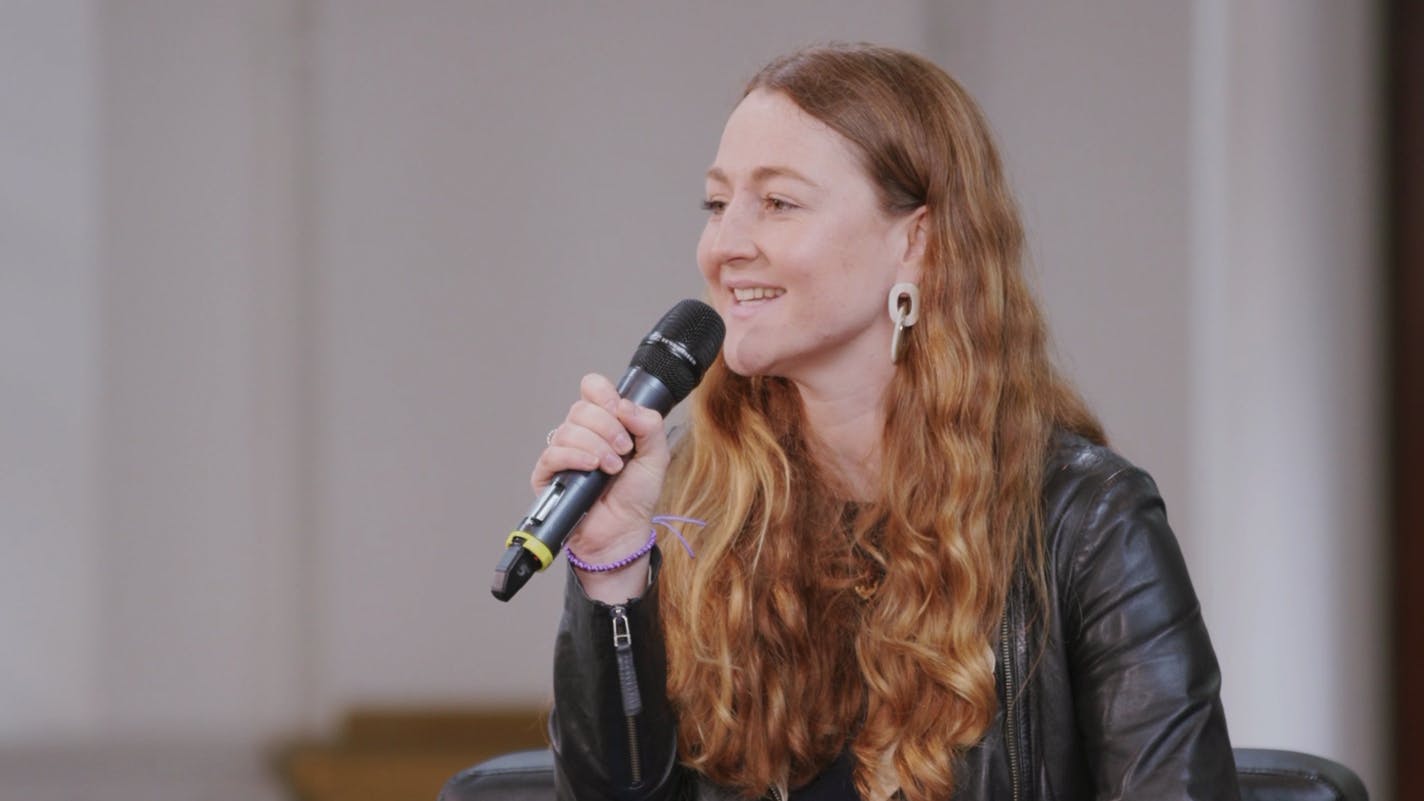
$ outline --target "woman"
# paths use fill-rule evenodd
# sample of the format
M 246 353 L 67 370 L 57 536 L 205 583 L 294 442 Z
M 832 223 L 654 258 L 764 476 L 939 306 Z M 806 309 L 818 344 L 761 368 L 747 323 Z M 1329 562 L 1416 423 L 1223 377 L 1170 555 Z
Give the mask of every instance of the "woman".
M 1151 479 L 1106 449 L 1098 422 L 1048 362 L 1043 323 L 1021 273 L 1022 231 L 986 125 L 972 100 L 941 69 L 911 54 L 870 45 L 807 49 L 774 61 L 754 77 L 726 125 L 706 186 L 707 223 L 696 254 L 711 300 L 728 325 L 723 352 L 694 395 L 687 435 L 670 449 L 658 414 L 620 400 L 608 379 L 591 375 L 533 471 L 536 491 L 561 469 L 599 469 L 622 475 L 569 541 L 571 568 L 556 656 L 553 738 L 562 798 L 905 798 L 914 801 L 954 798 L 1236 798 L 1234 765 L 1218 695 L 1218 669 L 1162 505 Z M 705 520 L 686 530 L 694 554 L 644 549 L 656 511 Z

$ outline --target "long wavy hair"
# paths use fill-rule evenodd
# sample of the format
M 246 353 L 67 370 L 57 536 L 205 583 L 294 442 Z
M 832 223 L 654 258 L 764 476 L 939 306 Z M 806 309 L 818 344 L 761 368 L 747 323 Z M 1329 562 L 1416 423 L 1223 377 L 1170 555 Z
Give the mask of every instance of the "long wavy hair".
M 768 63 L 745 87 L 783 93 L 854 145 L 886 211 L 903 215 L 927 207 L 928 233 L 920 316 L 886 394 L 878 497 L 851 504 L 821 464 L 794 385 L 780 378 L 736 376 L 719 358 L 695 395 L 688 434 L 676 450 L 662 508 L 709 521 L 694 537 L 695 560 L 670 550 L 661 581 L 669 668 L 667 687 L 678 714 L 681 759 L 713 780 L 751 796 L 810 781 L 849 745 L 855 758 L 855 782 L 864 796 L 887 789 L 877 781 L 891 765 L 908 801 L 948 798 L 954 785 L 956 758 L 981 738 L 997 711 L 993 648 L 1011 579 L 1021 569 L 1041 595 L 1044 585 L 1040 509 L 1046 453 L 1055 428 L 1103 441 L 1101 426 L 1049 361 L 1044 321 L 1022 273 L 1022 227 L 982 114 L 964 90 L 939 67 L 913 54 L 871 45 L 832 45 L 801 50 Z

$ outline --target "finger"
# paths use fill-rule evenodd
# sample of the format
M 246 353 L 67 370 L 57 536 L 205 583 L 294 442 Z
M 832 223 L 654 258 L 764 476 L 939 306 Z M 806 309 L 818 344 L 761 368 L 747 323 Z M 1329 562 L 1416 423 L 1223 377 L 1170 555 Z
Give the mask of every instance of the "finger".
M 594 373 L 584 375 L 580 382 L 580 394 L 581 398 L 612 413 L 615 409 L 619 399 L 616 387 L 607 377 Z
M 601 462 L 598 454 L 575 448 L 554 445 L 545 449 L 538 460 L 531 475 L 531 485 L 536 493 L 542 492 L 556 474 L 568 470 L 590 471 L 601 468 Z
M 610 417 L 612 430 L 617 431 L 612 443 L 603 434 L 573 422 L 568 422 L 561 426 L 551 444 L 584 452 L 593 456 L 598 467 L 611 474 L 616 473 L 621 468 L 623 461 L 618 452 L 620 448 L 624 453 L 632 450 L 632 441 L 630 436 L 616 419 Z M 601 415 L 608 416 L 601 410 L 597 410 Z
M 571 407 L 565 424 L 560 427 L 552 441 L 562 441 L 572 445 L 586 444 L 583 440 L 574 438 L 574 434 L 580 429 L 590 432 L 605 443 L 608 448 L 619 454 L 627 453 L 633 448 L 633 441 L 623 425 L 613 412 L 606 408 L 585 400 L 580 400 Z M 561 439 L 561 435 L 566 433 L 570 436 Z

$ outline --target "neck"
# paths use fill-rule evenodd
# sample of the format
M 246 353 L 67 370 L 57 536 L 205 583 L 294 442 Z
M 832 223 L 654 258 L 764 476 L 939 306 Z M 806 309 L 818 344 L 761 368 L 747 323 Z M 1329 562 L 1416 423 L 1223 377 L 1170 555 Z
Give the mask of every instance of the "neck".
M 873 375 L 860 375 L 849 381 L 823 382 L 795 382 L 802 402 L 813 450 L 825 466 L 844 483 L 851 500 L 871 501 L 878 495 L 882 435 L 885 423 L 884 398 L 893 370 L 887 359 L 886 365 Z

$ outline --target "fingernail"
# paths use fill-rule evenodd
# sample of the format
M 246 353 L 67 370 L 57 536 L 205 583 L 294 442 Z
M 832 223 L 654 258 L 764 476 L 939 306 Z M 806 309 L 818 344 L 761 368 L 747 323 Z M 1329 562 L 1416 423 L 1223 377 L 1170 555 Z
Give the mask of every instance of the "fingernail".
M 616 450 L 620 453 L 624 453 L 631 449 L 633 445 L 632 441 L 626 433 L 619 433 L 614 442 Z
M 617 455 L 610 453 L 606 453 L 603 457 L 603 466 L 606 471 L 611 472 L 618 470 L 622 465 L 622 461 Z

